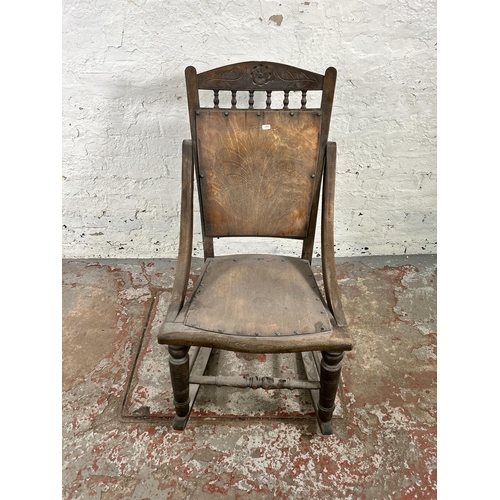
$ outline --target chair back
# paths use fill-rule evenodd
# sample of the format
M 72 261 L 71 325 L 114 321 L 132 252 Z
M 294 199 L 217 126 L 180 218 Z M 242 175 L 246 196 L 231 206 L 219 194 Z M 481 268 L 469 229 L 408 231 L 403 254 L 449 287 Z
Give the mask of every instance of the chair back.
M 196 171 L 204 237 L 249 236 L 262 236 L 307 239 L 314 232 L 326 143 L 328 134 L 336 80 L 336 69 L 330 68 L 322 75 L 279 63 L 250 61 L 221 67 L 198 74 L 193 66 L 186 69 L 186 79 L 192 136 L 195 147 Z M 321 91 L 321 106 L 307 108 L 308 95 L 311 91 Z M 213 105 L 206 107 L 200 106 L 200 91 L 213 91 Z M 290 102 L 300 91 L 300 106 L 292 107 Z M 264 94 L 265 100 L 259 107 L 259 94 Z M 220 104 L 226 95 L 227 107 Z

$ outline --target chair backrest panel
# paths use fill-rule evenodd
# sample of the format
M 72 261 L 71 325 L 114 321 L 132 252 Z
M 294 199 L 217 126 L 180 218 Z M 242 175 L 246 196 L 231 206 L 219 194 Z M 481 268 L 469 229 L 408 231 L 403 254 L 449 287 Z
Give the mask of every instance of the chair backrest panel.
M 206 235 L 210 237 L 229 236 L 264 236 L 306 238 L 308 231 L 316 177 L 322 173 L 318 171 L 319 138 L 321 123 L 321 112 L 311 110 L 300 111 L 266 110 L 261 111 L 200 109 L 196 118 L 196 125 L 200 195 Z
M 279 63 L 250 61 L 217 68 L 198 74 L 193 66 L 185 69 L 192 137 L 196 147 L 196 164 L 205 257 L 213 256 L 212 238 L 226 236 L 265 236 L 304 239 L 303 253 L 307 256 L 312 250 L 322 172 L 335 86 L 336 70 L 329 67 L 324 75 Z M 307 108 L 308 91 L 319 91 L 321 95 L 321 107 Z M 200 107 L 200 91 L 213 91 L 213 107 Z M 291 109 L 289 105 L 292 92 L 300 92 L 300 108 Z M 231 103 L 224 108 L 219 106 L 221 91 L 231 93 Z M 255 98 L 261 91 L 265 96 L 265 108 L 254 107 Z M 279 92 L 279 101 L 274 93 Z

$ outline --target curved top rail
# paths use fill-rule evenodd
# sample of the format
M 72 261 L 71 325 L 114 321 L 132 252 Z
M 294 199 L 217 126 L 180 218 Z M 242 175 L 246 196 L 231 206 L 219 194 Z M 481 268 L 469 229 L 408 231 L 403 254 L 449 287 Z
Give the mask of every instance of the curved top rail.
M 216 68 L 197 75 L 198 88 L 205 90 L 284 90 L 323 90 L 323 75 L 280 63 L 261 61 L 247 61 Z

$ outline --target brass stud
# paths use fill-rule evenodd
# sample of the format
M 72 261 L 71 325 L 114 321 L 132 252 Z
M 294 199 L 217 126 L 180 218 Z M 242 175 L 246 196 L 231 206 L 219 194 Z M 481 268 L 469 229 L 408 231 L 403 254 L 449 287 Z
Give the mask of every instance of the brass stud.
M 230 114 L 226 111 L 225 113 L 224 111 L 224 115 L 227 116 Z
M 200 115 L 200 111 L 198 110 L 196 110 L 196 115 Z
M 289 112 L 290 116 L 294 116 L 294 112 L 290 112 L 290 114 Z
M 256 113 L 258 115 L 256 116 L 261 116 L 261 112 L 260 111 Z
M 321 112 L 319 111 L 315 114 L 317 114 L 317 116 L 321 116 Z
M 311 178 L 315 178 L 315 174 L 313 172 L 311 175 Z
M 199 176 L 201 178 L 205 177 L 204 176 L 204 174 L 200 173 Z

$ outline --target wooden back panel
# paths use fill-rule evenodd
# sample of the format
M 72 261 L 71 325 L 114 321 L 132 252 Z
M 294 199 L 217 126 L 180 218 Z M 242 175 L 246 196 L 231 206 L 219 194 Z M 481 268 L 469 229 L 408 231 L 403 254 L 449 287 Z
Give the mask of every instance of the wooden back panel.
M 320 115 L 311 111 L 296 112 L 292 115 L 287 111 L 232 111 L 226 114 L 221 110 L 202 110 L 197 117 L 198 165 L 206 235 L 211 237 L 226 236 L 267 236 L 305 238 L 308 230 L 317 166 L 320 124 Z
M 323 164 L 336 79 L 336 70 L 328 67 L 325 76 L 278 63 L 249 61 L 214 69 L 198 75 L 193 67 L 186 68 L 186 77 L 192 137 L 196 148 L 196 162 L 205 257 L 213 256 L 212 238 L 222 236 L 268 236 L 304 239 L 304 245 L 312 248 Z M 199 102 L 199 89 L 214 91 L 213 108 L 201 108 Z M 307 91 L 322 91 L 321 108 L 307 109 Z M 231 107 L 226 109 L 219 108 L 219 91 L 231 91 Z M 301 91 L 300 109 L 289 109 L 289 95 L 290 91 Z M 264 109 L 254 109 L 254 93 L 265 91 L 266 101 Z M 274 91 L 283 91 L 282 109 L 271 108 Z M 247 109 L 241 109 L 242 100 L 248 105 Z

